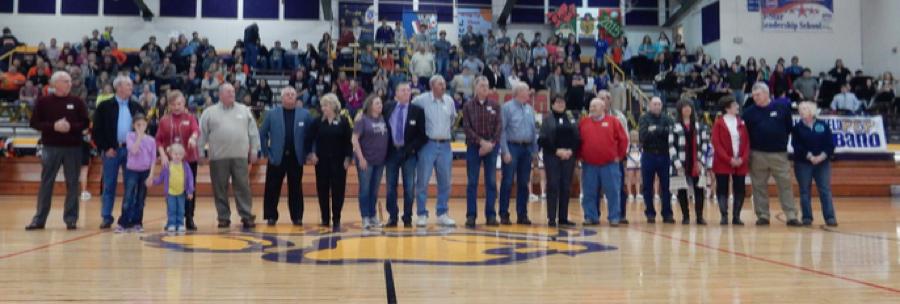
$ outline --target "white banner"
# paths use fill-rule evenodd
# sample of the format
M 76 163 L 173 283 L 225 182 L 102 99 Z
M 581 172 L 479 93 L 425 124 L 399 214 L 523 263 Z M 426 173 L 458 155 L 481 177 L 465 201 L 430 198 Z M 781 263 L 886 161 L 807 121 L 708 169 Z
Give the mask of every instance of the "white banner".
M 762 10 L 762 31 L 769 31 L 798 32 L 828 32 L 832 31 L 832 22 L 834 13 L 832 0 L 765 0 Z
M 835 153 L 878 153 L 887 152 L 887 143 L 882 116 L 851 116 L 821 115 L 817 118 L 824 121 L 831 127 L 835 146 Z M 793 115 L 794 124 L 801 119 L 798 115 Z M 793 152 L 790 143 L 787 151 Z

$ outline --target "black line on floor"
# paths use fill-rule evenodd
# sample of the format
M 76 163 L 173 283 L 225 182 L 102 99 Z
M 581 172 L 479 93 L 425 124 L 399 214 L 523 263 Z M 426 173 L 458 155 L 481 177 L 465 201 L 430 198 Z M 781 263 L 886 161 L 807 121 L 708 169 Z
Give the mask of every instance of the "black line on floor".
M 386 288 L 387 302 L 389 304 L 396 304 L 397 302 L 394 279 L 393 276 L 392 265 L 389 259 L 384 262 L 384 268 Z

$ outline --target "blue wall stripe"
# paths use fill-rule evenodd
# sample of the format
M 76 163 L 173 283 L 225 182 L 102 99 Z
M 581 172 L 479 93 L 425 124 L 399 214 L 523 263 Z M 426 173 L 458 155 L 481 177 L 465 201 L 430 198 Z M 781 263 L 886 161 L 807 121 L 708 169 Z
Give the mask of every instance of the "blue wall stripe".
M 196 4 L 198 0 L 160 0 L 160 7 L 159 16 L 166 17 L 186 17 L 195 18 L 197 15 L 197 8 Z
M 202 0 L 201 9 L 201 13 L 202 17 L 207 18 L 237 18 L 237 13 L 238 9 L 237 4 L 237 0 Z
M 720 40 L 720 21 L 719 2 L 717 1 L 702 8 L 701 15 L 701 26 L 702 44 L 706 45 L 706 44 Z
M 314 20 L 319 20 L 320 1 L 301 0 L 284 0 L 284 18 L 287 19 Z
M 140 11 L 138 7 L 133 1 L 129 0 L 104 0 L 104 15 L 134 16 L 140 15 Z
M 50 14 L 56 14 L 56 9 L 55 0 L 19 0 L 18 13 Z
M 279 15 L 279 0 L 244 0 L 243 5 L 243 17 L 246 19 L 278 19 Z

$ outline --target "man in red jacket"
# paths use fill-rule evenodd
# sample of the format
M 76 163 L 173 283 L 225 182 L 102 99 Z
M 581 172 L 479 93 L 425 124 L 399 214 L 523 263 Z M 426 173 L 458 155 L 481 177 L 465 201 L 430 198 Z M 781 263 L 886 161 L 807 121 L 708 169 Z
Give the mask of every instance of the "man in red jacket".
M 590 115 L 582 120 L 579 124 L 579 129 L 582 143 L 578 154 L 582 161 L 582 171 L 583 195 L 582 204 L 585 220 L 584 225 L 599 225 L 599 211 L 595 203 L 599 200 L 599 189 L 602 188 L 607 198 L 608 214 L 608 220 L 611 226 L 616 227 L 622 221 L 620 206 L 621 173 L 619 167 L 619 162 L 625 157 L 628 143 L 627 136 L 622 125 L 615 116 L 605 114 L 609 104 L 599 98 L 594 98 L 590 103 L 589 109 Z

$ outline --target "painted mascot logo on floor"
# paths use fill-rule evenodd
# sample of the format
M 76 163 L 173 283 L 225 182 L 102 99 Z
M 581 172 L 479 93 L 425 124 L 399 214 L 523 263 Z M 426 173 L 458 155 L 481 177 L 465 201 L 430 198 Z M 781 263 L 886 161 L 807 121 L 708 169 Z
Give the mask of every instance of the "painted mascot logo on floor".
M 254 230 L 209 234 L 185 234 L 181 235 L 161 234 L 148 236 L 143 239 L 152 247 L 184 252 L 227 253 L 242 253 L 261 252 L 265 261 L 300 264 L 337 265 L 364 263 L 379 263 L 386 260 L 401 264 L 468 266 L 501 265 L 523 262 L 555 255 L 574 257 L 580 255 L 615 250 L 616 247 L 577 239 L 582 237 L 595 235 L 597 231 L 577 229 L 561 229 L 546 227 L 524 227 L 516 226 L 484 227 L 472 230 L 440 229 L 386 229 L 382 231 L 361 231 L 353 225 L 338 233 L 332 233 L 330 229 L 321 227 L 309 228 L 286 226 L 264 226 Z M 294 244 L 278 237 L 315 237 L 308 247 L 298 248 Z

